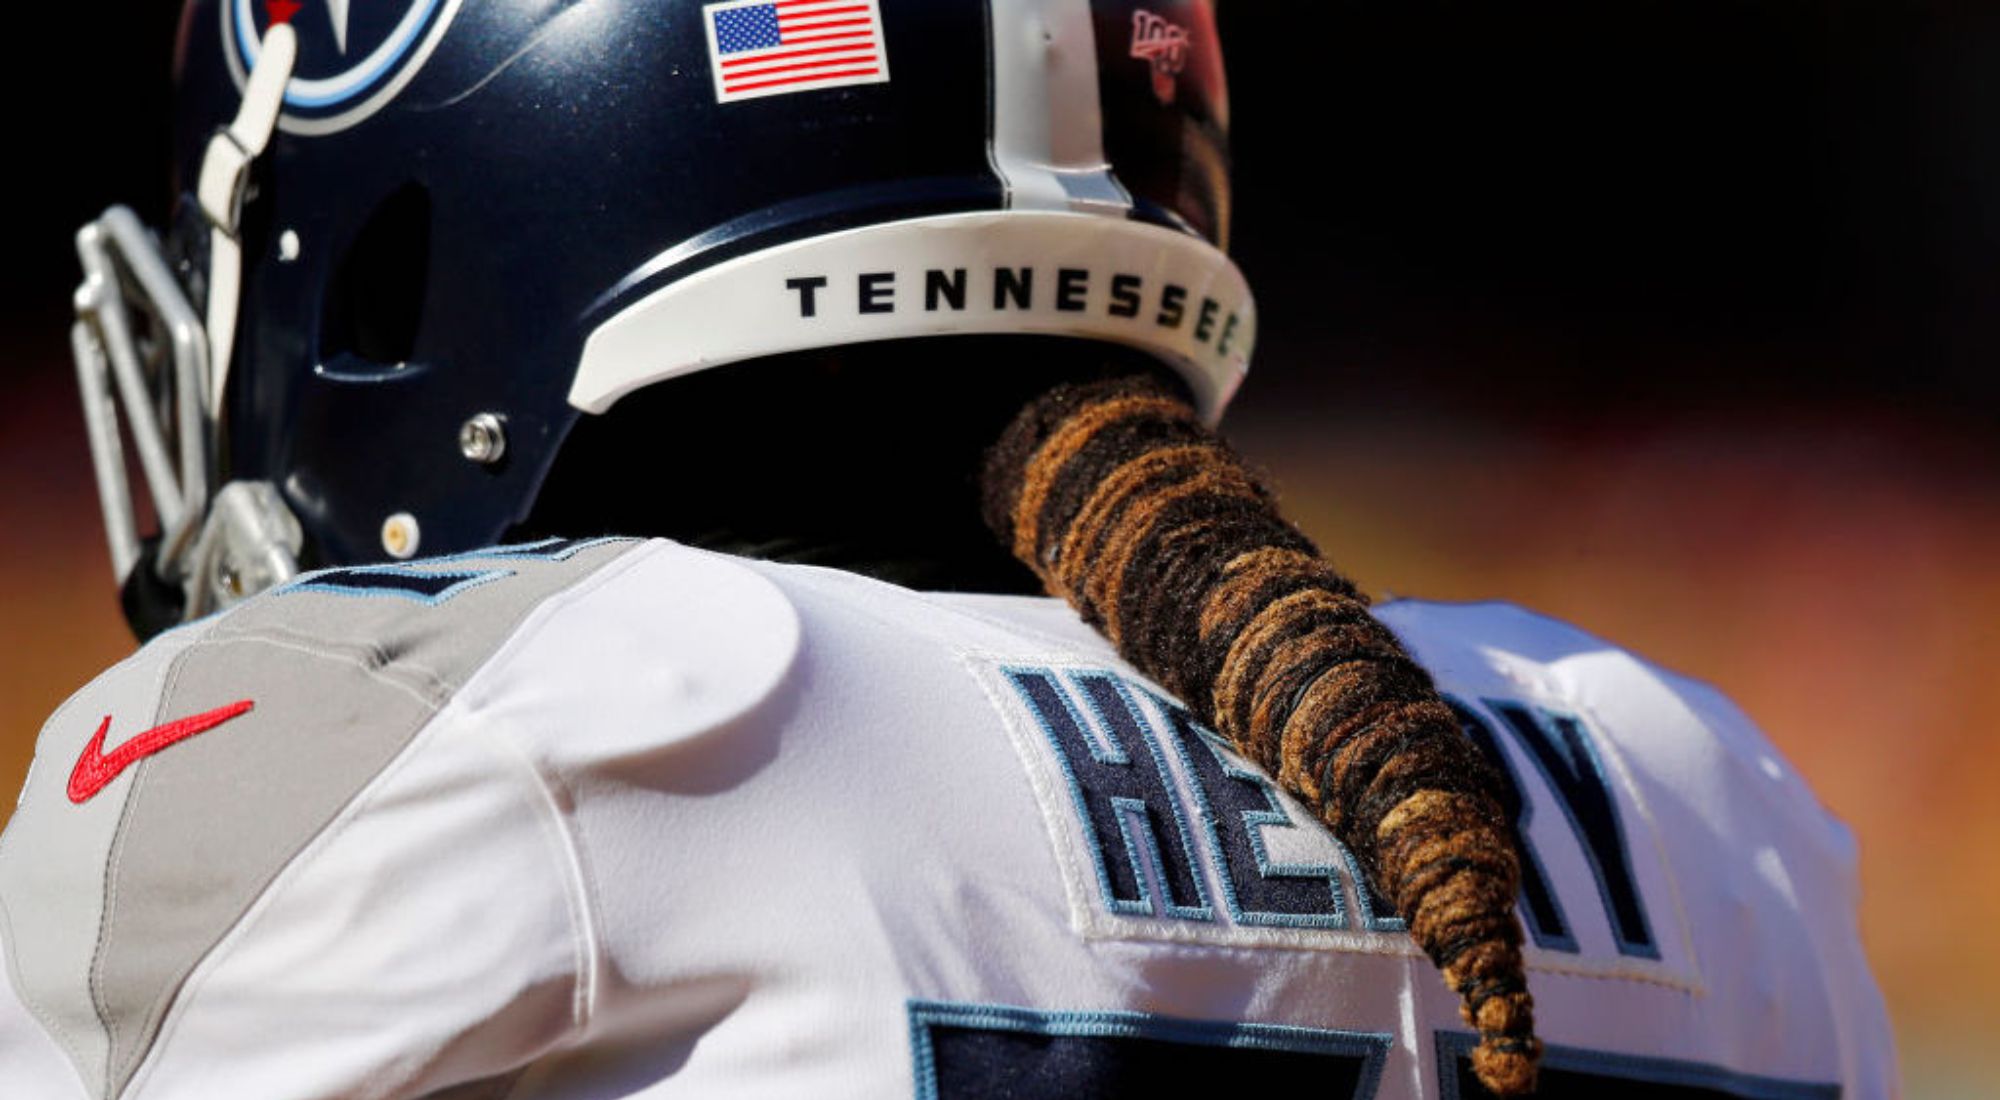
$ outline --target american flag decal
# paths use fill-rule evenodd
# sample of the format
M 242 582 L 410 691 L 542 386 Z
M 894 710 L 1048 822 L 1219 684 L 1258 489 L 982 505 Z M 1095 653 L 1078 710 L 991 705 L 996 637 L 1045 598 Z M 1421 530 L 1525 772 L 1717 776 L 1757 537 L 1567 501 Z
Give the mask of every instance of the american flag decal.
M 717 99 L 722 102 L 850 85 L 887 82 L 889 78 L 878 0 L 728 0 L 702 8 Z

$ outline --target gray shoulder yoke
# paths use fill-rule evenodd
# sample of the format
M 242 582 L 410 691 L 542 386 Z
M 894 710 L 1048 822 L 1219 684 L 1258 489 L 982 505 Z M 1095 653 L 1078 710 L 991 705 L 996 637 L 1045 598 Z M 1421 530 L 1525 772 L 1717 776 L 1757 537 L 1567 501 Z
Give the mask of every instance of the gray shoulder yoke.
M 42 732 L 28 786 L 0 844 L 0 922 L 10 975 L 23 1001 L 61 1045 L 95 1098 L 116 1098 L 140 1066 L 180 985 L 289 862 L 378 774 L 539 605 L 630 552 L 634 541 L 550 540 L 404 564 L 331 569 L 308 575 L 211 620 L 172 631 L 94 682 L 58 711 Z

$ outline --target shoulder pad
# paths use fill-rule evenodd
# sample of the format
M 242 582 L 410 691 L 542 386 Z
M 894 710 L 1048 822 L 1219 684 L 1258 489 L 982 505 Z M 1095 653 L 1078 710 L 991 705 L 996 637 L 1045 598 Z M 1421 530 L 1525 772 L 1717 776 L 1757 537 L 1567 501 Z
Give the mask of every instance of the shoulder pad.
M 537 607 L 592 576 L 615 570 L 636 544 L 627 540 L 554 540 L 390 566 L 339 568 L 310 574 L 214 618 L 167 633 L 72 697 L 43 728 L 29 780 L 0 847 L 0 931 L 15 990 L 68 1056 L 92 1096 L 115 1097 L 139 1067 L 180 984 L 282 870 L 506 642 Z

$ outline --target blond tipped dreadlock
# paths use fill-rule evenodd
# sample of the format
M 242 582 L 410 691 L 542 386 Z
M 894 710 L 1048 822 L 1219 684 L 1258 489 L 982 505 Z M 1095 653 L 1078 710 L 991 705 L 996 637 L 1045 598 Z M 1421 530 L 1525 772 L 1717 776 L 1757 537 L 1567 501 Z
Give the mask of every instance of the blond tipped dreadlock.
M 1024 409 L 988 456 L 982 489 L 986 522 L 1052 592 L 1067 599 L 1137 667 L 1160 682 L 1296 795 L 1347 845 L 1462 1000 L 1462 1015 L 1481 1035 L 1472 1063 L 1481 1083 L 1501 1097 L 1533 1092 L 1539 1055 L 1514 908 L 1519 886 L 1519 861 L 1490 770 L 1424 672 L 1303 534 L 1277 516 L 1268 492 L 1165 384 L 1144 376 L 1056 388 Z

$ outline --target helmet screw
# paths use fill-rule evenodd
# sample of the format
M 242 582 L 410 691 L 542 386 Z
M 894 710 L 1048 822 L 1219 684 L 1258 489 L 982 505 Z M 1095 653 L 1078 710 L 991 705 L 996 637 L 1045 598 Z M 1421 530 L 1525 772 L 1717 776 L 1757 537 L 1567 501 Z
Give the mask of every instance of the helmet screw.
M 381 541 L 384 552 L 394 559 L 407 560 L 416 554 L 420 541 L 420 528 L 414 516 L 406 512 L 400 512 L 391 515 L 384 520 L 381 531 Z
M 506 444 L 503 418 L 490 412 L 481 412 L 467 419 L 458 432 L 458 443 L 461 454 L 469 461 L 484 465 L 496 464 L 505 454 Z

